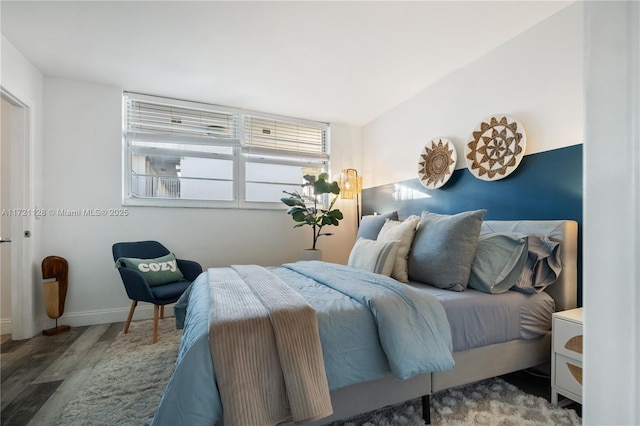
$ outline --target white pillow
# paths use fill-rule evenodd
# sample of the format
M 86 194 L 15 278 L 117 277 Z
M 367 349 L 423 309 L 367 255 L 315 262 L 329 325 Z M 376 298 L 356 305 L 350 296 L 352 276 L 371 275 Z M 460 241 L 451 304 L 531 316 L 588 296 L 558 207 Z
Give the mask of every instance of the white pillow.
M 348 262 L 348 266 L 388 276 L 390 276 L 394 266 L 398 248 L 397 241 L 385 242 L 360 238 L 356 242 L 351 251 Z
M 395 264 L 391 276 L 395 279 L 401 282 L 408 282 L 408 266 L 407 264 L 409 252 L 416 232 L 416 228 L 420 220 L 419 216 L 413 215 L 401 222 L 391 220 L 387 220 L 378 234 L 377 241 L 399 241 L 397 254 Z

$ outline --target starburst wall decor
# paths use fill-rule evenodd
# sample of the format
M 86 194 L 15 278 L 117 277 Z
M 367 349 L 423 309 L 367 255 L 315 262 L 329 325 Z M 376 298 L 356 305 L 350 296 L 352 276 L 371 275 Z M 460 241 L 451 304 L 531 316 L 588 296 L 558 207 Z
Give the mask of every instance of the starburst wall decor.
M 434 138 L 425 145 L 420 157 L 418 173 L 421 184 L 429 189 L 436 189 L 442 186 L 448 181 L 452 174 L 457 160 L 457 154 L 454 145 L 450 140 L 443 138 Z
M 520 123 L 512 117 L 501 114 L 492 116 L 480 123 L 473 131 L 471 139 L 467 144 L 465 150 L 465 159 L 468 167 L 472 174 L 479 179 L 490 181 L 504 178 L 513 172 L 521 162 L 525 150 L 526 138 L 524 130 Z

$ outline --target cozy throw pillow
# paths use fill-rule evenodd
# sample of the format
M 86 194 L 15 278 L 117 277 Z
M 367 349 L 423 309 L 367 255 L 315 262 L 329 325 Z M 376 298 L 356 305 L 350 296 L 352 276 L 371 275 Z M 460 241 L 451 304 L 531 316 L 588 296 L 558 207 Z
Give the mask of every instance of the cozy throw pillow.
M 547 236 L 537 235 L 528 235 L 528 252 L 526 261 L 521 275 L 517 282 L 511 289 L 526 293 L 540 293 L 548 286 L 554 283 L 560 274 L 562 269 L 559 250 L 559 243 L 551 240 Z
M 496 294 L 505 292 L 515 285 L 523 271 L 528 252 L 528 240 L 526 236 L 518 236 L 514 234 L 502 233 L 488 233 L 480 236 L 476 252 L 471 267 L 468 286 L 487 293 Z
M 360 225 L 357 232 L 356 239 L 363 238 L 372 240 L 376 240 L 378 235 L 386 220 L 388 219 L 398 221 L 398 216 L 396 211 L 381 215 L 369 215 L 363 216 L 361 220 Z
M 398 241 L 398 249 L 395 264 L 391 276 L 395 279 L 401 282 L 408 282 L 407 262 L 409 253 L 420 217 L 413 215 L 401 222 L 391 220 L 387 220 L 378 234 L 377 241 Z
M 394 267 L 398 249 L 397 241 L 385 242 L 378 241 L 361 238 L 357 240 L 350 254 L 348 261 L 348 266 L 388 276 L 390 275 Z
M 457 291 L 462 291 L 466 288 L 470 273 L 472 263 L 476 250 L 483 218 L 487 210 L 477 210 L 451 215 L 444 215 L 423 211 L 416 231 L 413 246 L 410 252 L 408 262 L 408 274 L 410 280 L 422 282 L 441 288 Z
M 171 253 L 161 257 L 152 259 L 128 258 L 120 257 L 116 262 L 116 267 L 124 267 L 137 270 L 141 272 L 150 286 L 160 285 L 170 283 L 182 279 L 183 275 L 177 265 L 175 254 Z

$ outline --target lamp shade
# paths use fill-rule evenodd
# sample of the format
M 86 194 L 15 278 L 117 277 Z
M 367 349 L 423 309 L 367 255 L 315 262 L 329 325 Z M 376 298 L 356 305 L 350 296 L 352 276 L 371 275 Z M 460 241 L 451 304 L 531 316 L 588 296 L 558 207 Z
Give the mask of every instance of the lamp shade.
M 343 169 L 340 176 L 340 194 L 342 199 L 353 199 L 356 195 L 361 193 L 362 185 L 362 178 L 358 174 L 357 170 L 353 169 Z

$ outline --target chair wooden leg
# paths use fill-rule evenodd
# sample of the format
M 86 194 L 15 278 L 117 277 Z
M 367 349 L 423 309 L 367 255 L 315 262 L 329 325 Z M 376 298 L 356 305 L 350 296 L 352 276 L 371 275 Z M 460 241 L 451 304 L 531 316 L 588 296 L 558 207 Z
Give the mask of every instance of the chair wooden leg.
M 161 305 L 160 310 L 160 319 L 163 319 L 164 321 L 164 310 L 165 306 L 163 305 Z
M 153 339 L 152 343 L 156 343 L 157 342 L 158 332 L 158 324 L 159 308 L 161 308 L 157 305 L 154 305 L 154 324 L 153 335 Z
M 135 309 L 137 305 L 137 301 L 132 301 L 132 302 L 128 316 L 127 320 L 125 324 L 124 330 L 124 334 L 128 333 L 128 331 Z

